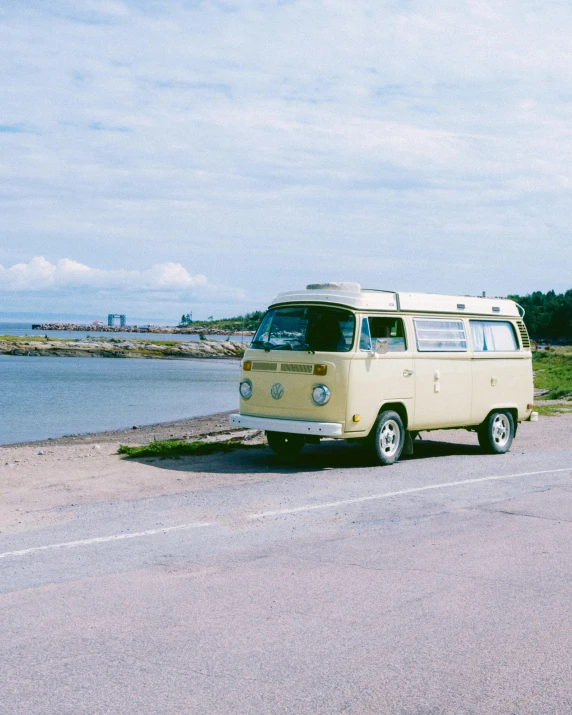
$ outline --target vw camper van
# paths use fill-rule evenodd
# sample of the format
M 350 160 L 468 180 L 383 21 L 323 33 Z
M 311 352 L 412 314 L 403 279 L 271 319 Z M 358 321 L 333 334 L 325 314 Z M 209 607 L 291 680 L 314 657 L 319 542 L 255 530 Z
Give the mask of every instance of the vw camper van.
M 413 441 L 420 431 L 462 427 L 475 432 L 485 453 L 507 453 L 520 421 L 538 419 L 532 411 L 533 387 L 530 343 L 520 306 L 509 299 L 426 294 L 363 289 L 357 283 L 326 283 L 309 285 L 303 290 L 279 294 L 270 306 L 244 356 L 240 386 L 240 413 L 231 416 L 231 425 L 265 430 L 271 450 L 284 458 L 293 459 L 307 442 L 314 443 L 324 438 L 361 440 L 373 450 L 381 464 L 392 464 L 404 453 L 412 453 Z

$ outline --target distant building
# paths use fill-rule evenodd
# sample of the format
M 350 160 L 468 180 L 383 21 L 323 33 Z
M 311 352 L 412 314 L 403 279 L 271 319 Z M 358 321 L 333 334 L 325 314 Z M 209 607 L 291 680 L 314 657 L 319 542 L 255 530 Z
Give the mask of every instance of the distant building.
M 110 327 L 114 326 L 116 320 L 118 320 L 120 327 L 125 327 L 126 323 L 126 316 L 123 314 L 108 314 L 108 326 Z

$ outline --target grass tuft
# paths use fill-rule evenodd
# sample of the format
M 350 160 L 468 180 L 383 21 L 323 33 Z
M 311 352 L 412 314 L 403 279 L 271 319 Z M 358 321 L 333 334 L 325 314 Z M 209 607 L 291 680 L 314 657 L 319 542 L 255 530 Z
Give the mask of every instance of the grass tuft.
M 130 458 L 157 457 L 163 459 L 176 459 L 186 455 L 197 456 L 201 456 L 219 452 L 228 452 L 240 449 L 254 449 L 262 445 L 252 445 L 230 440 L 217 442 L 209 442 L 199 441 L 189 442 L 173 440 L 163 440 L 161 441 L 155 441 L 143 446 L 138 446 L 120 445 L 117 454 Z

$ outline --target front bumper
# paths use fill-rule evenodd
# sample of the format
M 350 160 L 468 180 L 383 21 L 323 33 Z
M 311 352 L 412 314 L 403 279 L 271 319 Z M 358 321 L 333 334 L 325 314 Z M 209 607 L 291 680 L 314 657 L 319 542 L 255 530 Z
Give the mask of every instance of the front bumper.
M 230 416 L 230 423 L 232 426 L 276 432 L 281 432 L 297 434 L 305 434 L 314 436 L 331 437 L 341 437 L 343 430 L 342 424 L 336 423 L 281 419 L 243 415 L 239 414 L 234 414 Z

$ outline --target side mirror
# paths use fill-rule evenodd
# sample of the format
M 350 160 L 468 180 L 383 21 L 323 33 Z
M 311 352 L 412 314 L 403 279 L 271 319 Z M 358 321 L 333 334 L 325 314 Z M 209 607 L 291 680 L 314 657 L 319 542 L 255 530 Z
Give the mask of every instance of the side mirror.
M 385 355 L 388 351 L 389 345 L 389 341 L 385 338 L 377 338 L 375 341 L 375 355 Z

